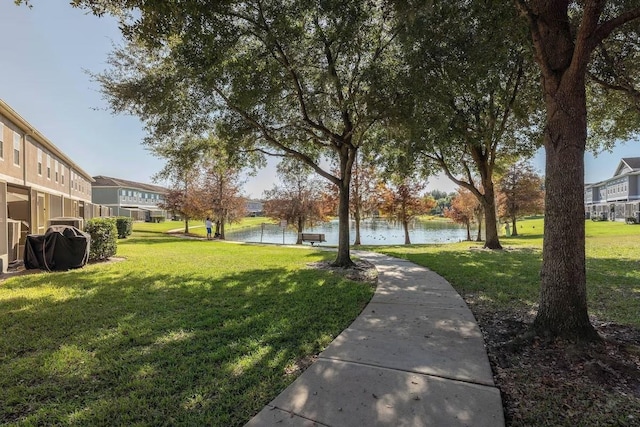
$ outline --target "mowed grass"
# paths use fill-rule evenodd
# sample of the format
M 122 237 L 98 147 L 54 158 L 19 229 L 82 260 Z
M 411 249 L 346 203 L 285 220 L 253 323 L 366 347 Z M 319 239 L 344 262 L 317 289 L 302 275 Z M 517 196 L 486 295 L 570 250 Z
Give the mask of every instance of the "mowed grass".
M 232 231 L 248 228 L 256 227 L 260 227 L 262 223 L 269 223 L 273 225 L 274 221 L 266 217 L 247 217 L 238 222 L 230 224 L 225 224 L 225 233 Z M 142 223 L 137 226 L 139 231 L 161 231 L 180 230 L 180 232 L 184 232 L 184 222 L 176 221 L 165 221 L 167 222 L 156 224 Z M 206 237 L 206 230 L 204 221 L 198 220 L 189 221 L 189 234 L 195 236 Z M 215 232 L 215 223 L 213 232 Z
M 460 293 L 474 298 L 490 308 L 497 309 L 507 308 L 527 310 L 535 307 L 538 302 L 540 285 L 540 271 L 542 259 L 543 219 L 531 219 L 518 222 L 518 237 L 500 237 L 505 251 L 494 251 L 482 250 L 482 243 L 468 242 L 440 245 L 425 245 L 374 247 L 376 251 L 407 259 L 429 268 L 446 278 Z M 586 221 L 586 253 L 588 302 L 590 313 L 601 319 L 640 328 L 640 238 L 640 225 L 629 225 L 618 222 L 598 222 Z
M 214 241 L 191 240 L 165 235 L 164 231 L 182 226 L 169 223 L 135 224 L 133 236 L 119 242 L 118 255 L 122 261 L 89 265 L 79 270 L 18 276 L 0 283 L 0 424 L 13 425 L 185 425 L 238 426 L 244 423 L 297 377 L 298 362 L 320 351 L 358 315 L 374 293 L 371 286 L 345 280 L 328 272 L 306 268 L 307 263 L 332 257 L 331 253 L 302 249 L 245 245 Z

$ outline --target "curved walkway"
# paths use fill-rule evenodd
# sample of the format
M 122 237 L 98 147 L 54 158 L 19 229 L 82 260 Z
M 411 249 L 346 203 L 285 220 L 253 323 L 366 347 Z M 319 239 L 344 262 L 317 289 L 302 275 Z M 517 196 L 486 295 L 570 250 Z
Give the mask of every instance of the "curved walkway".
M 447 281 L 430 270 L 407 261 L 375 253 L 357 252 L 357 256 L 374 264 L 380 273 L 376 294 L 357 319 L 320 354 L 318 360 L 249 422 L 245 426 L 333 426 L 337 427 L 404 426 L 505 426 L 499 390 L 495 387 L 481 332 L 474 317 L 463 300 Z

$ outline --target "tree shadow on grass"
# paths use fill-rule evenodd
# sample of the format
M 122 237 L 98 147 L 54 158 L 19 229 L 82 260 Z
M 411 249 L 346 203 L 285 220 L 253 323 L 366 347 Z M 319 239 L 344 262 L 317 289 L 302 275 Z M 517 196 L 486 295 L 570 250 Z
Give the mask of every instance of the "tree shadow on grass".
M 25 276 L 5 287 L 0 303 L 0 328 L 3 332 L 0 348 L 0 419 L 3 423 L 113 425 L 147 424 L 242 425 L 294 379 L 286 373 L 303 356 L 316 353 L 354 319 L 372 295 L 367 285 L 357 285 L 319 271 L 272 269 L 250 270 L 213 279 L 202 274 L 181 273 L 168 275 L 139 273 L 105 274 L 100 269 L 62 273 L 53 280 L 50 274 Z

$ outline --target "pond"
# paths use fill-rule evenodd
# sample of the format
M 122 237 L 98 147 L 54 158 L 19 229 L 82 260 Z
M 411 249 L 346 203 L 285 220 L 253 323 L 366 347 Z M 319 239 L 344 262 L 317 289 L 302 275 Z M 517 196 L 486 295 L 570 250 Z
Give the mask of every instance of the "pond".
M 466 229 L 459 225 L 445 221 L 414 221 L 410 227 L 409 233 L 412 244 L 458 242 L 466 239 Z M 361 244 L 366 245 L 393 245 L 404 244 L 404 232 L 401 224 L 387 221 L 383 219 L 368 219 L 362 221 L 360 226 L 361 236 Z M 297 234 L 294 230 L 288 228 L 284 229 L 278 225 L 265 222 L 262 226 L 226 233 L 226 239 L 234 241 L 286 244 L 296 244 Z M 324 233 L 326 240 L 325 245 L 338 245 L 338 221 L 334 220 L 303 230 L 307 233 Z M 350 221 L 350 240 L 352 244 L 355 237 L 355 223 Z

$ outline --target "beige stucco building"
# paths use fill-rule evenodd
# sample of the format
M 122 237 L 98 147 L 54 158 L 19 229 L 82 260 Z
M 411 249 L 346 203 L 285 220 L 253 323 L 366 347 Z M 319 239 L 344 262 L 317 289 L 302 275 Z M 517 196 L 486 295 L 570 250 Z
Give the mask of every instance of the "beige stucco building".
M 77 217 L 82 224 L 83 220 L 99 216 L 111 216 L 109 209 L 91 203 L 92 197 L 92 177 L 74 162 L 6 103 L 0 99 L 0 255 L 1 271 L 5 272 L 9 263 L 22 258 L 23 247 L 27 234 L 44 234 L 53 219 L 61 217 Z

